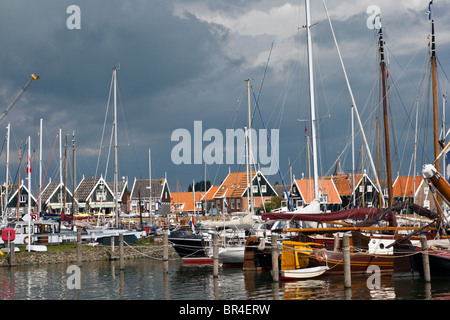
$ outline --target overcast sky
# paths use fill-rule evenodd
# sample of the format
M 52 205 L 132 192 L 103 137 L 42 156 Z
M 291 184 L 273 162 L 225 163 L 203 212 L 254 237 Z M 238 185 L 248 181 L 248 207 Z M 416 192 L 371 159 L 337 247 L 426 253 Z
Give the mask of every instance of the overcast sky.
M 107 175 L 107 180 L 113 181 L 113 150 L 107 161 L 112 124 L 112 103 L 107 111 L 113 66 L 121 66 L 117 73 L 119 89 L 118 109 L 119 175 L 128 178 L 130 189 L 134 178 L 149 178 L 148 149 L 152 152 L 152 178 L 160 178 L 167 174 L 171 190 L 186 190 L 191 181 L 203 180 L 205 166 L 201 164 L 174 164 L 171 154 L 178 142 L 170 140 L 176 129 L 185 129 L 194 136 L 194 121 L 201 121 L 203 130 L 216 129 L 225 134 L 226 130 L 242 128 L 246 125 L 247 103 L 245 80 L 252 79 L 252 92 L 259 96 L 259 107 L 267 130 L 279 129 L 279 162 L 282 176 L 289 184 L 289 163 L 296 177 L 309 176 L 305 132 L 310 135 L 309 104 L 304 1 L 267 0 L 227 1 L 205 0 L 111 0 L 83 1 L 17 0 L 1 2 L 0 10 L 0 100 L 4 109 L 33 72 L 40 77 L 23 96 L 0 126 L 1 137 L 9 121 L 12 129 L 10 177 L 14 180 L 18 166 L 18 151 L 30 134 L 32 140 L 33 186 L 37 186 L 39 151 L 39 119 L 43 118 L 43 172 L 48 167 L 46 179 L 59 180 L 59 142 L 52 155 L 52 148 L 60 126 L 70 145 L 75 131 L 78 183 L 82 176 Z M 432 160 L 431 118 L 429 98 L 428 37 L 431 29 L 427 13 L 429 0 L 327 0 L 327 5 L 360 114 L 375 158 L 375 119 L 382 116 L 378 90 L 377 30 L 367 28 L 369 5 L 377 5 L 380 9 L 389 67 L 391 131 L 391 147 L 394 177 L 410 173 L 413 150 L 416 106 L 419 102 L 419 141 L 417 167 Z M 320 175 L 330 175 L 339 154 L 346 173 L 352 169 L 350 141 L 351 125 L 350 98 L 331 34 L 322 0 L 311 0 L 311 14 L 314 25 L 312 29 L 319 135 Z M 447 76 L 450 66 L 450 31 L 449 0 L 435 0 L 433 8 L 436 24 L 439 88 L 439 100 L 449 87 Z M 221 183 L 228 172 L 246 170 L 241 164 L 207 165 L 207 179 L 216 185 Z M 355 139 L 355 160 L 358 170 L 363 166 L 369 170 L 367 157 L 361 157 L 361 135 Z M 69 29 L 67 23 L 74 23 L 74 13 L 66 11 L 71 4 L 80 7 L 80 29 Z M 0 160 L 0 180 L 4 181 L 6 149 L 3 145 Z M 256 110 L 253 128 L 263 129 L 262 119 Z M 272 183 L 282 180 L 278 173 L 268 177 Z M 210 142 L 203 142 L 203 150 Z M 252 110 L 256 103 L 252 97 Z M 100 146 L 103 130 L 104 140 Z

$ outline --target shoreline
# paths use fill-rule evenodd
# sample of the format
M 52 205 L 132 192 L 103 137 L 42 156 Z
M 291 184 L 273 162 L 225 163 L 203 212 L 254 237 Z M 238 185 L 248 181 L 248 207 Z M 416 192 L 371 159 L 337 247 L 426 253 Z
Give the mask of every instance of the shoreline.
M 21 251 L 15 253 L 15 266 L 43 264 L 77 263 L 77 250 L 75 244 L 72 249 L 62 250 L 52 250 L 44 252 L 30 252 L 26 251 L 26 247 L 19 247 Z M 124 245 L 124 259 L 154 259 L 162 261 L 163 255 L 163 243 L 155 243 L 144 245 Z M 112 253 L 111 246 L 98 246 L 92 247 L 83 243 L 81 255 L 82 262 L 119 260 L 119 246 L 114 246 L 114 253 Z M 0 257 L 0 267 L 11 267 L 10 262 L 10 254 L 6 253 Z M 171 245 L 169 247 L 169 260 L 181 259 Z

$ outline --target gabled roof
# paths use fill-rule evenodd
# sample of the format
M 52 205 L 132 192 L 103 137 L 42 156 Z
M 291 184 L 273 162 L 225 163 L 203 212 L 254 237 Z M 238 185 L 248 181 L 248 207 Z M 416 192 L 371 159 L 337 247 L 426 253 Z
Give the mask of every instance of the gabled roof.
M 194 201 L 193 196 L 193 192 L 173 192 L 172 194 L 171 205 L 175 205 L 178 204 L 179 206 L 179 211 L 194 211 L 196 210 Z M 178 209 L 175 206 L 174 210 Z
M 214 196 L 214 198 L 233 197 L 242 197 L 247 188 L 247 172 L 236 172 L 234 173 L 229 173 L 226 178 L 219 187 L 217 191 Z M 252 171 L 251 175 L 252 179 L 254 178 L 258 171 Z
M 75 192 L 75 197 L 79 203 L 87 202 L 87 201 L 91 196 L 94 191 L 99 184 L 101 183 L 106 186 L 106 187 L 110 193 L 114 196 L 114 191 L 110 189 L 109 185 L 105 181 L 103 178 L 104 177 L 96 178 L 90 177 L 92 178 L 84 178 L 80 183 L 76 189 Z
M 118 198 L 119 200 L 122 199 L 124 193 L 127 187 L 128 182 L 125 180 L 123 180 L 118 182 L 118 192 L 119 196 Z M 107 182 L 109 188 L 114 194 L 114 182 Z
M 325 179 L 323 180 L 319 180 L 319 192 L 328 196 L 328 200 L 327 203 L 331 204 L 342 203 L 341 199 L 334 183 L 332 179 Z M 294 180 L 294 184 L 296 184 L 302 198 L 305 203 L 308 204 L 314 199 L 314 183 L 313 179 Z
M 17 195 L 19 186 L 18 185 L 14 185 L 12 189 L 13 191 L 10 197 L 8 197 L 9 199 L 10 200 L 14 198 Z M 24 185 L 23 180 L 21 184 L 20 183 L 20 188 L 23 188 L 28 194 L 29 192 L 29 191 L 25 184 Z M 32 193 L 30 193 L 32 200 L 36 202 L 37 201 L 35 197 L 34 197 Z
M 209 190 L 202 196 L 201 201 L 209 201 L 213 200 L 215 194 L 219 188 L 221 186 L 211 186 Z
M 414 197 L 414 196 L 421 184 L 423 180 L 423 176 L 421 175 L 415 177 L 415 184 L 416 190 L 414 190 L 414 177 L 408 176 L 397 177 L 393 185 L 393 193 L 394 197 Z
M 335 185 L 338 192 L 341 196 L 350 196 L 352 193 L 352 189 L 351 187 L 353 183 L 353 178 L 351 174 L 346 174 L 342 175 L 332 176 L 332 179 Z M 355 174 L 355 185 L 358 186 L 363 176 L 362 174 Z
M 141 199 L 150 198 L 150 179 L 135 179 L 131 192 L 130 199 L 137 199 L 141 196 Z M 169 189 L 169 187 L 165 178 L 159 179 L 151 179 L 151 187 L 152 197 L 157 198 L 162 198 L 165 183 Z
M 41 199 L 42 203 L 47 203 L 60 188 L 60 186 L 63 186 L 63 183 L 59 182 L 50 182 L 50 184 L 49 182 L 43 191 L 42 191 L 41 195 Z M 72 198 L 72 194 L 70 190 L 66 187 L 66 191 Z

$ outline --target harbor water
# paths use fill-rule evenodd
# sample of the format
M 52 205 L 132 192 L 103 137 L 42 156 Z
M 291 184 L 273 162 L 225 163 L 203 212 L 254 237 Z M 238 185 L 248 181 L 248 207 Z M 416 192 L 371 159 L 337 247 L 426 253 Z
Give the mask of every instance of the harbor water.
M 445 300 L 450 299 L 450 278 L 435 278 L 427 284 L 422 277 L 406 278 L 396 278 L 389 275 L 381 275 L 379 283 L 374 286 L 368 285 L 369 275 L 352 275 L 352 285 L 350 289 L 344 289 L 344 280 L 342 275 L 323 275 L 317 278 L 305 280 L 272 282 L 271 272 L 244 271 L 240 268 L 231 268 L 219 267 L 219 277 L 213 277 L 213 265 L 185 265 L 179 260 L 170 260 L 168 273 L 163 273 L 163 264 L 160 260 L 146 259 L 126 260 L 124 269 L 120 270 L 118 261 L 85 262 L 79 270 L 79 288 L 73 286 L 70 278 L 75 274 L 70 271 L 70 264 L 51 264 L 0 268 L 0 295 L 2 300 L 153 300 L 188 301 L 201 300 L 221 300 L 225 301 L 238 300 L 343 300 Z

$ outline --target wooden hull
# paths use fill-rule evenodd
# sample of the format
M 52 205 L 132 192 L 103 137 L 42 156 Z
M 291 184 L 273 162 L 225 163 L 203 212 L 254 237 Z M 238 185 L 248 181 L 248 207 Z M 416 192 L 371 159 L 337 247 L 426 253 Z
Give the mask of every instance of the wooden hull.
M 446 250 L 435 250 L 429 249 L 428 252 L 429 259 L 430 271 L 431 276 L 450 276 L 450 252 Z M 424 272 L 423 271 L 423 263 L 422 254 L 415 254 L 411 256 L 411 264 L 414 271 L 418 272 L 423 276 Z M 415 252 L 422 252 L 421 248 L 415 247 L 411 249 Z
M 369 266 L 374 265 L 379 267 L 381 272 L 393 273 L 394 268 L 394 256 L 384 255 L 372 255 L 361 253 L 351 253 L 350 257 L 351 273 L 366 273 Z M 328 273 L 343 273 L 344 269 L 343 258 L 343 252 L 323 250 L 316 250 L 309 258 L 309 267 L 325 266 L 329 267 Z
M 272 266 L 271 257 L 271 247 L 269 243 L 265 243 L 263 249 L 261 244 L 261 239 L 254 237 L 248 237 L 246 241 L 243 266 L 243 270 L 254 270 L 258 271 L 265 270 L 270 270 Z

